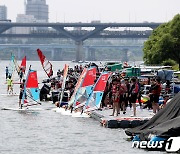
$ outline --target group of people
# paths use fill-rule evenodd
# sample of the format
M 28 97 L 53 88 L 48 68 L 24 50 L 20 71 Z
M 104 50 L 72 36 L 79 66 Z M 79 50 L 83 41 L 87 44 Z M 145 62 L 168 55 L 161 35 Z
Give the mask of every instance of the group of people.
M 111 116 L 118 116 L 121 110 L 123 114 L 126 114 L 126 109 L 128 106 L 133 109 L 133 114 L 130 116 L 136 116 L 136 109 L 137 103 L 139 104 L 140 108 L 143 108 L 141 103 L 142 89 L 143 85 L 142 84 L 137 77 L 128 78 L 124 78 L 119 74 L 115 74 L 110 77 L 110 78 L 107 83 L 104 93 L 102 101 L 102 107 L 112 106 L 113 110 Z M 154 78 L 149 81 L 151 85 L 150 92 L 149 90 L 150 103 L 154 114 L 158 112 L 159 110 L 159 103 L 158 105 L 159 99 L 159 95 L 160 97 L 162 87 L 159 78 Z M 69 69 L 68 74 L 68 78 L 66 82 L 66 88 L 64 88 L 70 92 L 70 94 L 68 97 L 67 102 L 73 93 L 77 80 L 83 69 L 83 67 L 81 66 L 75 66 L 74 69 Z M 51 87 L 55 89 L 57 89 L 61 88 L 62 83 L 63 79 L 63 71 L 58 70 L 57 75 L 57 79 L 52 81 L 51 83 Z
M 145 86 L 136 78 L 138 77 L 132 77 L 131 79 L 127 78 L 122 78 L 122 77 L 118 75 L 114 75 L 110 81 L 109 83 L 108 81 L 102 102 L 102 107 L 109 105 L 112 105 L 113 111 L 111 115 L 112 116 L 114 116 L 116 111 L 116 116 L 118 116 L 122 110 L 124 115 L 126 113 L 126 109 L 129 105 L 130 109 L 133 108 L 133 114 L 130 116 L 136 116 L 136 106 L 139 105 L 141 109 L 143 109 L 141 99 L 143 86 Z M 153 113 L 156 114 L 159 110 L 159 106 L 158 101 L 159 103 L 159 97 L 161 93 L 162 87 L 159 78 L 155 78 L 151 79 L 151 87 L 148 95 L 150 99 L 149 102 L 150 103 L 153 110 Z
M 102 106 L 112 105 L 113 109 L 113 112 L 111 116 L 114 116 L 116 110 L 116 116 L 118 116 L 118 113 L 119 115 L 122 110 L 124 115 L 126 113 L 126 109 L 129 104 L 130 108 L 133 107 L 133 115 L 131 116 L 136 116 L 136 101 L 137 99 L 140 95 L 140 85 L 136 78 L 131 78 L 130 82 L 129 83 L 129 78 L 122 79 L 120 76 L 114 75 L 111 79 L 107 84 L 102 102 Z M 141 106 L 141 102 L 139 102 L 140 104 Z
M 5 72 L 7 87 L 7 94 L 13 94 L 13 83 L 12 74 L 9 70 L 7 66 L 6 67 Z M 24 78 L 23 80 L 23 78 L 25 71 L 24 72 L 23 68 L 20 68 L 18 73 L 20 82 L 20 87 L 19 102 L 19 107 L 21 107 L 21 102 L 23 95 L 25 80 Z

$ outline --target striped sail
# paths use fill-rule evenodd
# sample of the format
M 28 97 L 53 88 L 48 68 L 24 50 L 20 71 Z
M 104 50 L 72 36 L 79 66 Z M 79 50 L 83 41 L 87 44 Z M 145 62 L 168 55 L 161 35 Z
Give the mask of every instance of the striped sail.
M 69 67 L 66 63 L 64 67 L 63 79 L 62 88 L 60 89 L 62 89 L 60 97 L 60 104 L 61 104 L 63 98 L 65 86 L 66 81 L 68 73 L 68 67 Z M 60 107 L 60 105 L 58 106 Z
M 92 93 L 94 82 L 96 78 L 96 68 L 94 67 L 90 68 L 89 68 L 79 89 L 78 90 L 77 95 L 76 93 L 76 97 L 74 101 L 74 106 L 76 106 L 76 108 L 83 106 L 90 96 L 91 92 Z
M 77 82 L 73 93 L 68 103 L 68 106 L 71 106 L 74 102 L 77 92 L 80 87 L 83 80 L 87 72 L 87 68 L 84 68 L 83 71 L 80 76 Z
M 106 84 L 110 75 L 111 75 L 111 73 L 105 72 L 103 72 L 99 78 L 94 86 L 93 93 L 92 91 L 91 95 L 86 103 L 84 108 L 86 113 L 86 111 L 88 111 L 98 109 L 100 108 L 101 101 L 104 93 L 105 87 L 106 89 Z
M 41 62 L 43 68 L 45 72 L 49 78 L 53 75 L 52 64 L 47 60 L 45 56 L 40 49 L 37 49 L 37 52 Z

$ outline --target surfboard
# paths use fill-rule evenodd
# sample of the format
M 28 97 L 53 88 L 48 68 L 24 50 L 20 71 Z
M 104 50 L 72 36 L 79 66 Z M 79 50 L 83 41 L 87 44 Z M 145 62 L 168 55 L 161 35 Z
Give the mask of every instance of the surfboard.
M 18 111 L 41 111 L 46 109 L 38 108 L 21 108 L 23 109 L 15 108 L 11 108 L 5 107 L 0 110 L 5 110 Z
M 0 94 L 0 96 L 19 96 L 19 94 Z
M 90 118 L 90 116 L 88 114 L 84 113 L 81 114 L 81 112 L 74 112 L 76 113 L 72 113 L 72 117 L 79 118 Z
M 52 109 L 52 110 L 58 113 L 64 112 L 66 110 L 64 108 L 60 108 L 59 107 Z
M 61 113 L 63 115 L 71 116 L 72 114 L 70 110 L 65 110 L 65 108 L 63 112 L 62 110 Z

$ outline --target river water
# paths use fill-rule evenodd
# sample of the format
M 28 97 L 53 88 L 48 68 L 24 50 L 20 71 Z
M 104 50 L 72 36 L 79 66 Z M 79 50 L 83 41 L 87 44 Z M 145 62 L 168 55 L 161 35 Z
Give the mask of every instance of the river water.
M 30 112 L 24 111 L 26 112 L 10 111 L 0 110 L 0 154 L 67 154 L 99 154 L 103 153 L 103 154 L 136 153 L 147 153 L 146 151 L 139 149 L 135 149 L 131 147 L 132 142 L 128 141 L 123 129 L 111 129 L 103 128 L 98 122 L 91 118 L 73 118 L 69 116 L 64 116 L 51 110 L 46 110 Z M 1 61 L 0 64 L 0 108 L 5 107 L 9 107 L 18 108 L 18 96 L 10 96 L 2 95 L 6 93 L 5 76 L 5 66 L 9 65 L 9 61 Z M 32 65 L 32 69 L 38 70 L 38 79 L 40 83 L 43 78 L 47 78 L 43 70 L 39 61 L 28 61 L 27 66 Z M 67 62 L 52 62 L 55 72 L 59 69 L 58 68 L 62 69 Z M 42 102 L 42 108 L 53 107 L 53 103 L 52 105 L 51 102 Z M 19 85 L 15 83 L 14 88 L 14 92 L 19 94 Z M 68 63 L 72 66 L 75 64 L 70 62 Z M 160 153 L 158 152 L 148 152 L 149 153 Z M 14 75 L 14 81 L 16 78 Z

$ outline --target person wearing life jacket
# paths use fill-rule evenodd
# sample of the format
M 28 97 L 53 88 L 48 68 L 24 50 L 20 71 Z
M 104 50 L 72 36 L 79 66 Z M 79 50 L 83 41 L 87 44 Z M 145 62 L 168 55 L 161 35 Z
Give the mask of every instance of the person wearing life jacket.
M 6 80 L 8 77 L 9 71 L 7 65 L 5 70 L 6 74 Z
M 7 81 L 7 94 L 10 93 L 8 94 L 12 93 L 13 95 L 13 81 L 10 75 L 9 75 L 6 81 Z
M 139 87 L 136 81 L 136 78 L 132 78 L 131 81 L 132 81 L 130 91 L 130 102 L 132 103 L 133 109 L 133 115 L 130 116 L 136 116 L 136 102 L 138 93 Z
M 19 72 L 20 82 L 22 81 L 23 75 L 23 69 L 21 67 Z
M 130 106 L 131 109 L 132 105 L 128 103 L 131 103 L 130 102 L 129 99 L 130 91 L 130 87 L 129 78 L 126 78 L 124 79 L 125 81 L 126 90 L 125 95 L 125 106 L 127 109 L 128 105 L 129 104 Z
M 119 88 L 117 84 L 117 80 L 115 78 L 112 82 L 112 90 L 111 88 L 112 93 L 112 97 L 113 107 L 113 111 L 112 115 L 109 116 L 114 116 L 115 112 L 116 109 L 116 116 L 118 116 L 119 108 L 119 101 L 120 97 L 119 92 Z
M 151 99 L 152 103 L 153 113 L 156 114 L 159 110 L 159 106 L 158 101 L 159 103 L 159 98 L 162 88 L 160 81 L 160 80 L 158 77 L 155 81 L 155 83 L 152 87 L 151 89 L 152 101 Z
M 124 115 L 126 112 L 125 97 L 127 91 L 127 87 L 126 87 L 124 79 L 121 79 L 120 81 L 119 88 L 119 92 L 120 98 L 119 105 L 120 105 L 119 109 L 121 109 L 121 112 L 122 110 Z M 120 114 L 120 111 L 119 112 Z
M 20 88 L 19 101 L 19 108 L 22 108 L 21 103 L 21 101 L 23 96 L 25 83 L 25 79 L 22 80 L 24 81 L 20 84 Z M 25 97 L 26 97 L 26 96 L 25 95 Z

